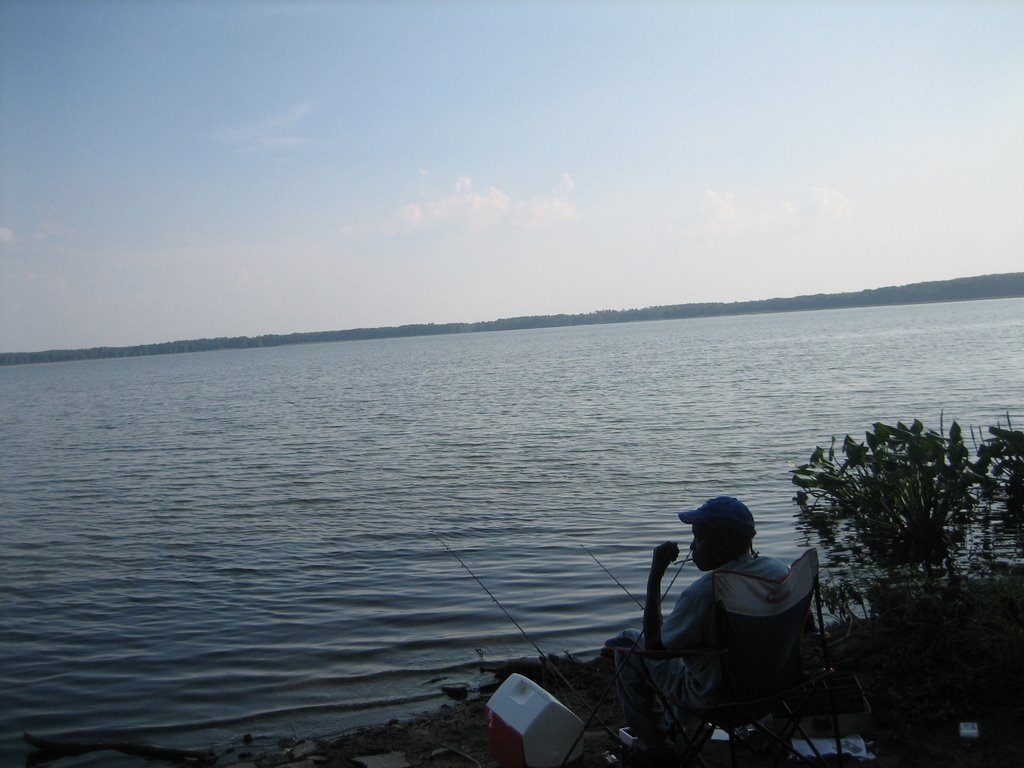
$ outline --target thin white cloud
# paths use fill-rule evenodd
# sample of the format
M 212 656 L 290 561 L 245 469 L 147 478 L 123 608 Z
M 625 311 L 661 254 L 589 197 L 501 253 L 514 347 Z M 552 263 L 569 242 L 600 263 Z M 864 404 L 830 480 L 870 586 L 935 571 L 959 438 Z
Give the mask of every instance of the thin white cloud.
M 776 208 L 772 208 L 761 211 L 757 214 L 756 224 L 759 228 L 788 227 L 791 223 L 795 222 L 799 213 L 798 207 L 792 201 L 786 201 Z
M 526 228 L 538 227 L 577 219 L 579 214 L 566 198 L 576 186 L 570 175 L 565 173 L 552 193 L 514 202 L 508 193 L 494 186 L 483 192 L 477 191 L 471 177 L 465 176 L 457 178 L 451 194 L 439 198 L 406 204 L 399 209 L 394 217 L 398 223 L 407 227 L 420 228 L 442 222 L 459 222 L 476 227 L 492 226 L 503 223 Z
M 736 201 L 736 195 L 731 193 L 721 193 L 708 187 L 701 195 L 700 209 L 706 230 L 716 234 L 733 233 L 746 229 L 749 223 L 740 210 Z
M 516 209 L 518 222 L 522 227 L 535 228 L 550 225 L 560 222 L 574 221 L 578 218 L 578 214 L 572 204 L 562 198 L 553 197 L 536 198 L 519 203 Z
M 569 174 L 564 173 L 560 182 L 551 194 L 537 197 L 518 203 L 516 209 L 518 223 L 523 227 L 532 228 L 547 226 L 562 222 L 575 221 L 579 216 L 577 210 L 567 199 L 568 195 L 575 189 L 575 182 Z
M 835 187 L 824 185 L 811 188 L 812 195 L 819 209 L 840 219 L 849 219 L 852 215 L 852 205 L 849 199 Z
M 477 224 L 486 223 L 502 219 L 510 206 L 510 199 L 507 193 L 493 187 L 484 192 L 474 191 L 471 177 L 461 177 L 456 180 L 453 193 L 444 197 L 419 203 L 410 203 L 404 206 L 397 212 L 396 217 L 400 222 L 415 227 L 422 227 L 433 223 L 451 220 L 462 220 L 471 221 Z
M 735 193 L 706 188 L 699 196 L 692 210 L 695 214 L 690 225 L 684 230 L 689 237 L 726 237 L 749 233 L 761 234 L 811 225 L 814 221 L 823 222 L 836 219 L 847 220 L 851 218 L 853 208 L 849 199 L 835 187 L 825 185 L 812 187 L 808 191 L 808 198 L 799 203 L 790 200 L 757 204 L 741 201 Z
M 310 143 L 309 138 L 298 131 L 299 124 L 314 111 L 315 106 L 311 101 L 297 103 L 280 112 L 263 119 L 227 127 L 218 133 L 217 138 L 222 142 L 244 151 L 261 151 L 300 146 Z
M 0 245 L 23 245 L 33 243 L 39 243 L 63 236 L 67 233 L 61 225 L 51 222 L 47 222 L 34 231 L 27 234 L 23 232 L 17 233 L 9 227 L 0 226 Z

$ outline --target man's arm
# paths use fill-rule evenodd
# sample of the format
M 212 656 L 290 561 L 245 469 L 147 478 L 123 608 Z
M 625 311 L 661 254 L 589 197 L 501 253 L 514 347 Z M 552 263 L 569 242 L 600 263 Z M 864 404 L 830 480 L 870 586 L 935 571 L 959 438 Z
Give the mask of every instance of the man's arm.
M 662 579 L 669 565 L 676 560 L 679 554 L 679 547 L 673 542 L 665 542 L 657 547 L 654 551 L 651 568 L 648 579 L 643 622 L 643 627 L 645 639 L 644 646 L 651 650 L 664 650 L 661 633 L 662 623 L 661 600 L 661 585 Z

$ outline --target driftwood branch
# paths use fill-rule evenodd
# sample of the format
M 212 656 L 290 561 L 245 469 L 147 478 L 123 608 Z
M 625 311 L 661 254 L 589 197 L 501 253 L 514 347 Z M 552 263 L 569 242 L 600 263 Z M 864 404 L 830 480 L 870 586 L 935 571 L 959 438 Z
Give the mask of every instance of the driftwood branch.
M 130 755 L 181 763 L 185 762 L 203 765 L 211 765 L 217 757 L 210 751 L 171 749 L 124 742 L 84 742 L 58 741 L 39 737 L 24 732 L 23 739 L 38 750 L 28 756 L 28 765 L 34 765 L 64 757 L 71 757 L 98 751 L 115 751 Z

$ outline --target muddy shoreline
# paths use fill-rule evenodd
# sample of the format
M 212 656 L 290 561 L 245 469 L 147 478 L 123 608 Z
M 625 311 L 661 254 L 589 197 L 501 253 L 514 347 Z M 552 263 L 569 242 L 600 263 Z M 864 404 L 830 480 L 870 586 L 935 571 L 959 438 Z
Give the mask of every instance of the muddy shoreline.
M 595 711 L 584 741 L 583 768 L 609 768 L 608 754 L 618 750 L 612 735 L 623 723 L 613 684 L 613 669 L 610 660 L 600 658 L 584 661 L 565 657 L 553 659 L 558 674 L 544 673 L 538 660 L 526 659 L 492 668 L 494 681 L 467 692 L 464 700 L 452 700 L 437 710 L 411 718 L 363 728 L 332 737 L 283 741 L 277 749 L 249 752 L 242 746 L 219 756 L 216 765 L 255 768 L 285 765 L 294 768 L 411 768 L 489 768 L 497 764 L 491 754 L 486 729 L 486 702 L 503 679 L 513 672 L 529 675 L 585 720 Z M 895 682 L 875 662 L 884 651 L 885 638 L 865 635 L 835 648 L 837 670 L 856 673 L 872 709 L 869 727 L 861 734 L 875 758 L 866 762 L 847 759 L 845 764 L 883 768 L 939 766 L 957 768 L 1008 768 L 1024 764 L 1024 709 L 1021 705 L 962 713 L 980 726 L 978 739 L 962 739 L 958 728 L 961 721 L 954 711 L 934 717 L 908 709 L 887 693 Z M 716 744 L 704 757 L 709 766 L 728 765 L 727 753 Z M 744 765 L 759 765 L 747 755 Z
M 294 735 L 280 740 L 274 747 L 256 746 L 248 734 L 239 735 L 238 744 L 208 755 L 208 761 L 187 761 L 188 765 L 213 765 L 219 768 L 446 768 L 491 768 L 497 764 L 491 754 L 486 725 L 486 703 L 503 680 L 514 671 L 535 680 L 589 724 L 584 741 L 583 768 L 618 768 L 608 757 L 619 750 L 614 734 L 624 724 L 614 690 L 612 661 L 601 658 L 588 660 L 560 657 L 549 659 L 554 670 L 549 670 L 536 659 L 524 659 L 483 669 L 494 677 L 476 688 L 456 686 L 446 691 L 450 701 L 434 711 L 329 736 Z M 956 768 L 1008 768 L 1024 764 L 1024 704 L 963 713 L 963 717 L 979 724 L 978 739 L 962 739 L 955 707 L 933 717 L 905 706 L 905 700 L 894 699 L 888 691 L 902 688 L 891 676 L 881 679 L 883 666 L 876 661 L 884 654 L 885 638 L 867 635 L 835 648 L 837 670 L 856 673 L 871 707 L 870 722 L 862 735 L 874 758 L 863 762 L 847 758 L 846 765 L 885 768 L 938 766 Z M 702 755 L 709 766 L 729 765 L 724 745 L 714 745 Z M 755 756 L 746 754 L 743 765 L 760 766 Z M 28 763 L 60 766 L 60 761 Z

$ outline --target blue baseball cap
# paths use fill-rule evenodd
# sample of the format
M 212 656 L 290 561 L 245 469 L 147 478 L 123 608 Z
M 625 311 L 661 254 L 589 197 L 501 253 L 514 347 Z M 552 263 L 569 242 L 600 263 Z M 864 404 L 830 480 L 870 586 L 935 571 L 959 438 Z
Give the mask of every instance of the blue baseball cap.
M 727 496 L 720 496 L 708 500 L 695 510 L 682 512 L 678 515 L 681 521 L 691 525 L 696 523 L 711 522 L 718 522 L 726 524 L 752 537 L 756 534 L 753 516 L 745 504 L 733 497 Z

